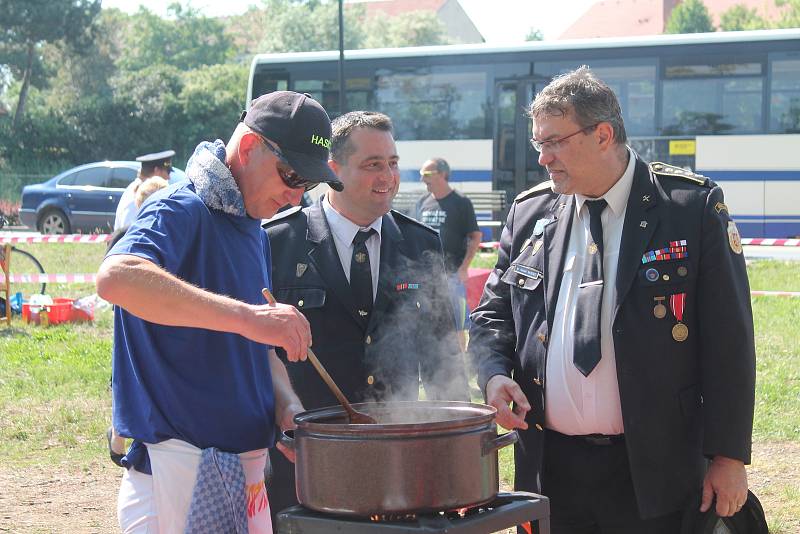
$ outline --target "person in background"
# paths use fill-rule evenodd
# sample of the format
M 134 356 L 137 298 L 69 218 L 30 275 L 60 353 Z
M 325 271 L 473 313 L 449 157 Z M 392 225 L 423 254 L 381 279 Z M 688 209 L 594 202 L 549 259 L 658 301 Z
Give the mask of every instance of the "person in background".
M 129 226 L 135 219 L 138 211 L 135 201 L 135 191 L 143 181 L 152 176 L 158 176 L 168 181 L 169 179 L 172 163 L 172 159 L 175 155 L 175 151 L 170 150 L 148 154 L 137 157 L 135 160 L 141 163 L 141 168 L 136 178 L 128 185 L 123 193 L 117 206 L 114 225 L 115 231 L 123 227 Z
M 168 180 L 159 176 L 151 176 L 138 184 L 134 191 L 134 204 L 135 208 L 132 213 L 137 213 L 146 199 L 155 192 L 169 185 Z M 130 225 L 125 225 L 115 230 L 111 235 L 107 244 L 107 251 L 111 249 L 116 243 L 126 232 Z
M 552 179 L 517 196 L 502 233 L 498 260 L 471 319 L 470 351 L 478 361 L 479 382 L 488 403 L 498 408 L 497 424 L 519 430 L 521 439 L 515 451 L 515 489 L 542 493 L 550 498 L 551 533 L 679 533 L 685 516 L 714 507 L 718 516 L 731 516 L 745 504 L 748 489 L 745 465 L 750 461 L 755 379 L 754 335 L 749 286 L 738 231 L 725 205 L 722 190 L 707 178 L 661 163 L 646 164 L 628 145 L 620 107 L 613 91 L 585 66 L 557 77 L 537 95 L 531 106 L 533 146 Z
M 283 204 L 298 204 L 304 191 L 322 181 L 338 188 L 342 185 L 327 165 L 330 124 L 326 111 L 309 96 L 280 90 L 257 98 L 243 115 L 227 144 L 220 140 L 200 143 L 187 165 L 187 181 L 171 185 L 145 203 L 135 222 L 106 256 L 97 275 L 97 295 L 114 304 L 113 423 L 120 435 L 134 440 L 122 462 L 125 467 L 118 500 L 118 515 L 123 532 L 230 532 L 271 533 L 269 506 L 264 481 L 267 453 L 280 429 L 293 428 L 293 416 L 304 409 L 292 388 L 283 362 L 276 357 L 274 347 L 281 347 L 288 362 L 304 359 L 312 340 L 308 320 L 291 305 L 267 303 L 263 289 L 272 287 L 270 246 L 260 220 L 274 215 Z
M 275 295 L 278 301 L 297 306 L 309 321 L 314 335 L 314 352 L 350 402 L 418 400 L 421 380 L 428 400 L 469 400 L 462 356 L 455 335 L 440 240 L 432 229 L 389 208 L 399 186 L 398 156 L 390 119 L 384 114 L 367 111 L 352 111 L 333 120 L 330 167 L 340 177 L 345 189 L 329 191 L 308 208 L 286 212 L 265 224 L 272 248 Z M 311 365 L 292 365 L 288 371 L 302 403 L 309 410 L 339 403 Z M 269 496 L 275 512 L 297 503 L 293 466 L 272 451 L 274 473 Z
M 470 200 L 451 187 L 449 180 L 450 168 L 447 162 L 441 158 L 432 158 L 424 163 L 420 170 L 421 179 L 429 192 L 418 200 L 415 210 L 415 217 L 439 232 L 445 256 L 445 263 L 448 276 L 457 329 L 462 350 L 466 349 L 466 331 L 469 327 L 469 312 L 466 299 L 466 286 L 469 266 L 479 248 L 482 235 L 478 227 L 473 205 Z

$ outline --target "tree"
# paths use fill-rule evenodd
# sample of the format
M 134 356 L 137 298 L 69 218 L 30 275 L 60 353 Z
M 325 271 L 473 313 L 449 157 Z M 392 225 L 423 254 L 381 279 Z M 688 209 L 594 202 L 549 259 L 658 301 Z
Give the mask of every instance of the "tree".
M 723 31 L 731 31 L 754 30 L 765 29 L 769 27 L 768 22 L 757 14 L 757 10 L 748 8 L 743 4 L 738 4 L 725 11 L 720 17 L 720 24 L 719 29 Z
M 433 11 L 413 11 L 392 17 L 374 16 L 366 19 L 363 25 L 365 36 L 363 48 L 371 48 L 417 46 L 422 46 L 446 44 L 449 42 L 446 29 Z
M 333 50 L 338 49 L 338 4 L 334 2 L 325 2 L 315 1 L 303 2 L 279 0 L 265 0 L 265 9 L 267 13 L 266 25 L 263 29 L 264 36 L 259 45 L 262 52 L 291 52 Z M 344 14 L 345 36 L 345 48 L 350 49 L 361 48 L 363 40 L 362 22 L 364 15 L 363 5 L 347 6 Z
M 87 37 L 87 30 L 100 10 L 100 0 L 17 0 L 5 3 L 0 11 L 0 26 L 3 30 L 0 37 L 6 51 L 23 51 L 24 55 L 20 63 L 13 65 L 21 75 L 22 80 L 11 130 L 16 130 L 24 114 L 26 100 L 37 58 L 36 53 L 44 43 L 54 43 L 60 41 L 77 45 Z
M 713 32 L 714 28 L 708 10 L 701 0 L 686 0 L 673 9 L 666 26 L 665 33 L 672 34 Z
M 225 26 L 219 19 L 202 16 L 197 10 L 183 6 L 179 3 L 172 3 L 168 9 L 169 18 L 164 19 L 142 6 L 132 18 L 125 36 L 123 50 L 118 66 L 125 70 L 137 70 L 160 64 L 173 66 L 182 70 L 193 69 L 200 66 L 224 63 L 232 57 L 233 53 L 232 41 L 225 31 Z
M 541 30 L 531 27 L 528 32 L 525 38 L 525 41 L 541 41 L 545 39 Z
M 800 0 L 776 0 L 776 4 L 781 10 L 781 18 L 777 25 L 781 28 L 795 28 L 800 27 Z

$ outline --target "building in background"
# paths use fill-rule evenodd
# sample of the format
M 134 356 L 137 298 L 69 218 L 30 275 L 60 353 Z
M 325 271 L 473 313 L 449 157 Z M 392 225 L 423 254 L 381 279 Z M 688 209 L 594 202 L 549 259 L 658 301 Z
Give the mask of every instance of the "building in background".
M 680 4 L 680 0 L 600 0 L 594 4 L 560 35 L 558 39 L 578 39 L 600 37 L 617 37 L 655 35 L 663 33 L 673 9 Z M 780 18 L 780 12 L 772 0 L 702 0 L 709 12 L 715 27 L 719 25 L 721 15 L 736 5 L 743 5 L 749 9 L 756 9 L 758 15 L 772 22 Z

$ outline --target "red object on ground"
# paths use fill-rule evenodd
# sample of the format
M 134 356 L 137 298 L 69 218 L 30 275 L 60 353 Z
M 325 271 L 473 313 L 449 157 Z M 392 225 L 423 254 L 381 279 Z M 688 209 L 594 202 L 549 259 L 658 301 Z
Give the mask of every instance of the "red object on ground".
M 490 269 L 469 268 L 468 271 L 469 276 L 466 285 L 466 297 L 469 310 L 473 310 L 478 305 L 487 279 L 492 270 Z
M 25 302 L 22 307 L 22 317 L 25 322 L 32 322 L 36 324 L 41 324 L 41 314 L 43 310 L 47 310 L 47 320 L 49 324 L 57 324 L 69 322 L 93 321 L 93 312 L 88 313 L 82 310 L 73 307 L 73 299 L 65 298 L 54 298 L 53 304 L 40 306 L 32 306 L 37 311 L 31 312 L 31 305 Z

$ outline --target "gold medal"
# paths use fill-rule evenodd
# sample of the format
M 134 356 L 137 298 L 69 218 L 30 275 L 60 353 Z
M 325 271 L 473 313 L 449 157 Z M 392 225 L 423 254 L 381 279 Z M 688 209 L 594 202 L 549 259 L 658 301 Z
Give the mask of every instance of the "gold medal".
M 542 246 L 542 242 L 543 241 L 539 240 L 534 243 L 533 250 L 532 254 L 536 254 L 541 247 Z
M 654 296 L 655 305 L 653 311 L 654 316 L 658 319 L 663 319 L 666 315 L 667 311 L 666 307 L 662 302 L 666 300 L 666 296 Z
M 684 323 L 678 322 L 673 326 L 672 331 L 672 335 L 673 339 L 679 342 L 685 341 L 688 337 L 688 327 Z

